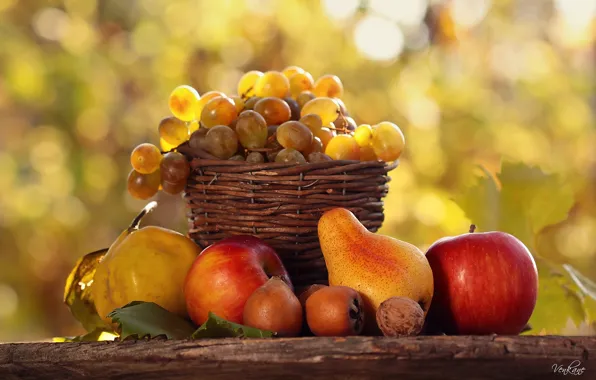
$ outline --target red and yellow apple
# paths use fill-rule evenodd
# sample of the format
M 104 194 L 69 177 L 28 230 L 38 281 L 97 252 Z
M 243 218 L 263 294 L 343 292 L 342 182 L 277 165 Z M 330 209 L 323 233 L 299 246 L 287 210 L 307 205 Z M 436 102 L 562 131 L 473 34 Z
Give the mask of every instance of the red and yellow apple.
M 538 276 L 535 261 L 526 246 L 514 236 L 498 231 L 473 233 L 473 227 L 469 233 L 440 239 L 431 245 L 426 254 L 429 263 L 432 269 L 435 287 L 433 300 L 428 314 L 429 324 L 447 334 L 470 335 L 497 334 L 515 335 L 520 333 L 526 325 L 532 314 L 537 300 Z
M 186 276 L 184 287 L 184 292 L 188 313 L 195 324 L 202 325 L 208 318 L 208 313 L 211 312 L 234 323 L 243 323 L 243 312 L 246 301 L 255 290 L 263 285 L 273 276 L 278 276 L 293 289 L 289 276 L 281 260 L 274 249 L 262 240 L 256 237 L 247 235 L 239 235 L 226 238 L 205 248 L 196 258 Z

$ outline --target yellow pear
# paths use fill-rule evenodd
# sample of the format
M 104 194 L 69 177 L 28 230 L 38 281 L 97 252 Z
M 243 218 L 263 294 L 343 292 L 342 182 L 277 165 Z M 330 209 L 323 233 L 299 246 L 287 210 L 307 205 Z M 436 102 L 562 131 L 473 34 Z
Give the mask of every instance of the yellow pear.
M 349 286 L 361 294 L 364 305 L 366 326 L 365 333 L 376 334 L 380 332 L 375 320 L 376 311 L 382 302 L 392 297 L 407 297 L 420 304 L 425 316 L 429 308 L 434 290 L 432 270 L 423 252 L 412 244 L 390 237 L 370 232 L 360 222 L 351 211 L 343 208 L 335 208 L 324 213 L 318 223 L 318 234 L 329 277 L 329 285 Z
M 194 260 L 201 251 L 200 247 L 181 233 L 157 226 L 147 226 L 139 228 L 140 219 L 156 206 L 156 202 L 151 202 L 145 208 L 116 240 L 98 265 L 93 280 L 92 295 L 99 316 L 108 323 L 112 321 L 106 316 L 115 309 L 134 301 L 153 302 L 170 311 L 183 317 L 187 317 L 186 305 L 183 290 L 183 286 L 186 275 Z

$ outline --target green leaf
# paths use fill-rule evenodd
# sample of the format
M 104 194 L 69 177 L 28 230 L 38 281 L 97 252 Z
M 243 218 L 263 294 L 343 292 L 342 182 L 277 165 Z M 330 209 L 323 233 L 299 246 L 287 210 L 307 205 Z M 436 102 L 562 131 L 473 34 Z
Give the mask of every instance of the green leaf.
M 228 321 L 211 312 L 210 311 L 208 320 L 195 331 L 192 335 L 192 339 L 207 338 L 240 337 L 249 338 L 268 338 L 274 336 L 274 332 L 259 329 L 242 325 Z
M 583 322 L 586 318 L 582 296 L 568 274 L 563 270 L 561 266 L 557 266 L 541 258 L 535 258 L 538 269 L 539 278 L 538 301 L 529 322 L 533 329 L 528 334 L 558 334 L 572 322 L 577 325 Z
M 102 336 L 102 334 L 107 333 L 114 335 L 116 334 L 111 331 L 100 328 L 98 328 L 88 333 L 83 335 L 72 337 L 57 337 L 53 338 L 53 342 L 80 342 L 95 341 L 99 341 Z
M 160 336 L 164 336 L 170 339 L 185 339 L 190 337 L 195 329 L 195 327 L 192 323 L 152 302 L 134 301 L 126 305 L 111 312 L 108 317 L 112 318 L 113 322 L 118 324 L 121 339 L 131 338 L 142 339 L 147 337 L 152 338 Z
M 65 284 L 64 297 L 64 302 L 69 308 L 72 314 L 82 325 L 88 332 L 92 332 L 98 328 L 102 329 L 107 327 L 105 323 L 98 314 L 92 296 L 91 291 L 93 284 L 93 279 L 98 264 L 108 251 L 108 247 L 94 252 L 89 253 L 79 259 L 70 273 Z

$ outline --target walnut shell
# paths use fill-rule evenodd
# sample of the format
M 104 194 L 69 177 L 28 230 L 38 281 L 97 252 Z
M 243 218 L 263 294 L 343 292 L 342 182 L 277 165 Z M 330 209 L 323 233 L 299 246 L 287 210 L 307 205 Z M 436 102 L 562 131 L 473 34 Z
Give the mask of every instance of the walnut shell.
M 408 336 L 418 335 L 421 331 L 424 323 L 424 312 L 418 303 L 409 298 L 401 297 L 391 297 L 380 304 L 376 314 L 376 320 L 379 327 L 385 336 L 391 337 Z

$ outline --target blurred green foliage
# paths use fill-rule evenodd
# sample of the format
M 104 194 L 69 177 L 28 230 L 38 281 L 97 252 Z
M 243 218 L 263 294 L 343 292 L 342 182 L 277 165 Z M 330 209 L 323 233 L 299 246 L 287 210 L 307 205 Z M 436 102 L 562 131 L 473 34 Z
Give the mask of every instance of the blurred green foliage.
M 344 101 L 357 122 L 372 124 L 386 119 L 399 124 L 406 136 L 406 152 L 394 173 L 386 203 L 386 221 L 381 232 L 408 240 L 423 249 L 442 236 L 467 232 L 471 219 L 453 200 L 475 183 L 480 164 L 495 178 L 503 160 L 524 164 L 561 177 L 573 202 L 568 216 L 536 232 L 534 246 L 553 263 L 570 263 L 588 278 L 596 278 L 594 237 L 596 233 L 596 28 L 594 2 L 557 0 L 447 0 L 443 1 L 259 0 L 139 0 L 131 1 L 101 0 L 0 0 L 0 340 L 25 340 L 80 334 L 82 329 L 62 303 L 64 280 L 81 255 L 108 246 L 146 203 L 133 200 L 124 190 L 131 148 L 144 141 L 158 143 L 156 124 L 168 113 L 167 97 L 178 84 L 191 84 L 201 93 L 214 89 L 232 93 L 242 72 L 254 69 L 263 71 L 298 64 L 316 77 L 329 72 L 340 76 L 346 89 Z M 186 231 L 184 205 L 180 198 L 159 193 L 160 206 L 147 222 Z M 540 194 L 538 207 L 550 207 L 548 194 Z M 556 308 L 563 320 L 574 311 Z M 532 199 L 532 195 L 520 192 L 520 199 Z M 497 207 L 487 197 L 486 209 Z

